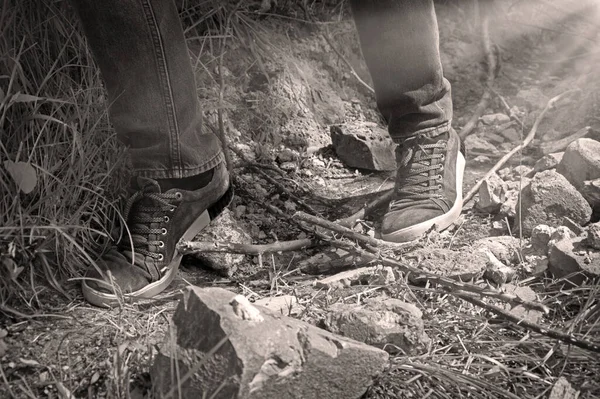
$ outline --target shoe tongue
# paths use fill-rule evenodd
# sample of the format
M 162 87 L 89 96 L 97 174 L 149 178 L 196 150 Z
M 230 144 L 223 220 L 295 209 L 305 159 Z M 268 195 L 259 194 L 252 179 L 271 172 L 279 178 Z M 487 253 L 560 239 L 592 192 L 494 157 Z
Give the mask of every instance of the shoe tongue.
M 157 181 L 153 179 L 139 176 L 133 178 L 131 182 L 131 186 L 132 190 L 136 191 L 151 192 L 161 193 L 160 187 Z

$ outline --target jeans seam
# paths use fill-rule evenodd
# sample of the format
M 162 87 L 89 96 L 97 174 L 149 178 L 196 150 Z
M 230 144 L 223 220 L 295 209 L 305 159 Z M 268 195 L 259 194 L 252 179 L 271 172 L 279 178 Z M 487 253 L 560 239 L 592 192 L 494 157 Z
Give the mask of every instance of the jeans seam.
M 155 51 L 154 53 L 158 75 L 161 81 L 161 95 L 165 105 L 167 116 L 167 125 L 169 126 L 170 152 L 172 166 L 171 167 L 181 172 L 182 170 L 181 166 L 178 140 L 179 134 L 179 129 L 174 101 L 174 96 L 168 70 L 167 58 L 165 52 L 164 44 L 161 37 L 155 13 L 150 0 L 141 0 L 143 8 L 146 12 L 146 18 L 154 46 Z
M 217 154 L 202 165 L 191 168 L 181 168 L 173 174 L 173 170 L 157 169 L 141 169 L 135 171 L 135 175 L 150 178 L 184 178 L 193 176 L 214 168 L 222 162 L 224 162 L 224 156 L 221 150 Z

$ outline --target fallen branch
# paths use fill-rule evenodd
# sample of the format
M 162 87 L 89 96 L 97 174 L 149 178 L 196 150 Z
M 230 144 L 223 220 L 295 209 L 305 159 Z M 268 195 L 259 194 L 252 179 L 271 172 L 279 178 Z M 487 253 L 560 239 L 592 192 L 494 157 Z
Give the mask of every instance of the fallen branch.
M 575 337 L 574 335 L 551 329 L 549 329 L 514 315 L 509 312 L 494 305 L 489 304 L 477 298 L 475 298 L 469 295 L 457 294 L 455 293 L 454 295 L 464 300 L 489 311 L 517 325 L 526 329 L 540 334 L 578 347 L 584 349 L 595 352 L 600 353 L 600 343 L 596 343 Z
M 357 221 L 365 218 L 365 216 L 372 212 L 376 209 L 391 201 L 393 194 L 393 189 L 383 191 L 379 192 L 376 198 L 372 201 L 367 204 L 357 212 L 345 218 L 337 220 L 336 223 L 344 227 L 352 228 L 356 223 Z
M 492 97 L 492 88 L 494 84 L 495 78 L 499 68 L 499 61 L 495 55 L 489 32 L 489 14 L 488 10 L 482 12 L 478 1 L 475 1 L 475 11 L 481 23 L 480 26 L 482 45 L 484 51 L 487 67 L 487 75 L 484 92 L 475 110 L 468 121 L 462 128 L 458 134 L 461 139 L 463 139 L 473 132 L 479 120 L 487 108 Z
M 311 239 L 300 239 L 289 241 L 279 241 L 268 244 L 248 244 L 229 242 L 180 241 L 177 245 L 177 249 L 183 254 L 210 253 L 227 253 L 253 255 L 261 255 L 269 253 L 274 253 L 295 251 L 313 247 L 317 245 L 318 241 Z
M 529 145 L 535 136 L 536 133 L 541 122 L 549 110 L 553 108 L 558 101 L 563 97 L 568 94 L 579 91 L 579 89 L 573 89 L 564 92 L 550 99 L 540 114 L 536 119 L 532 128 L 521 144 L 515 147 L 501 158 L 471 189 L 465 196 L 462 203 L 465 204 L 471 200 L 477 192 L 484 181 L 497 171 L 515 154 Z

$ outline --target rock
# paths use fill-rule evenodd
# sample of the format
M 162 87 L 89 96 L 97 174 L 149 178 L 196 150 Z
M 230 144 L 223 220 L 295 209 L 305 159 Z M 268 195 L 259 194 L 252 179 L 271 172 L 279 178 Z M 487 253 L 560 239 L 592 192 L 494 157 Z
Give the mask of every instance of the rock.
M 540 223 L 555 227 L 559 226 L 565 216 L 582 225 L 589 221 L 592 211 L 589 205 L 577 190 L 560 174 L 550 169 L 536 174 L 529 185 L 522 190 L 520 195 L 521 211 L 516 213 L 514 231 L 521 229 L 525 235 L 530 235 L 533 228 Z
M 529 89 L 524 89 L 519 91 L 516 96 L 515 103 L 518 106 L 523 106 L 530 110 L 541 109 L 545 107 L 549 99 L 544 95 L 540 89 L 536 88 Z
M 479 136 L 473 135 L 469 135 L 464 139 L 464 144 L 467 154 L 474 153 L 497 154 L 497 148 L 492 144 L 483 138 Z
M 564 154 L 564 152 L 560 152 L 558 153 L 554 153 L 546 155 L 537 161 L 534 165 L 533 169 L 534 173 L 538 173 L 543 171 L 552 169 L 556 168 L 561 161 Z
M 483 181 L 478 191 L 478 197 L 479 199 L 476 205 L 477 209 L 487 213 L 497 213 L 500 209 L 501 205 L 506 201 L 506 193 L 508 190 L 508 186 L 498 175 L 494 173 L 487 179 Z
M 402 255 L 402 261 L 411 266 L 416 267 L 422 270 L 440 275 L 446 277 L 452 277 L 464 281 L 468 281 L 482 276 L 487 266 L 488 258 L 486 254 L 481 251 L 457 251 L 441 248 L 437 249 L 425 248 L 421 248 Z M 422 279 L 418 276 L 410 274 L 409 279 L 414 282 L 420 282 Z
M 534 252 L 543 255 L 547 255 L 548 251 L 548 244 L 552 236 L 556 230 L 555 228 L 542 224 L 536 226 L 532 229 L 530 243 L 532 248 Z
M 583 235 L 585 231 L 584 228 L 567 216 L 565 216 L 562 221 L 561 225 L 568 228 L 571 231 L 577 236 Z
M 549 399 L 578 399 L 580 396 L 580 392 L 573 388 L 569 382 L 565 377 L 561 376 L 557 380 L 552 389 L 548 398 Z
M 581 237 L 573 238 L 567 237 L 563 237 L 550 241 L 548 254 L 549 270 L 555 278 L 565 278 L 573 284 L 578 285 L 582 284 L 587 278 L 596 278 L 600 277 L 600 252 L 587 248 L 586 238 Z
M 571 143 L 565 151 L 563 157 L 556 170 L 568 179 L 568 181 L 579 190 L 583 188 L 586 180 L 592 180 L 600 178 L 600 142 L 587 138 L 581 138 Z
M 368 257 L 363 257 L 355 253 L 346 251 L 339 248 L 331 248 L 318 253 L 307 259 L 303 260 L 298 263 L 298 267 L 302 272 L 315 275 L 326 274 L 330 274 L 336 270 L 344 270 L 350 267 L 358 268 L 372 263 L 372 259 Z
M 298 314 L 301 312 L 301 308 L 298 304 L 297 296 L 289 295 L 281 295 L 283 296 L 270 297 L 266 297 L 255 301 L 253 305 L 261 306 L 268 309 L 276 314 L 281 314 L 285 316 L 289 316 Z
M 249 234 L 245 232 L 232 215 L 230 209 L 225 209 L 212 223 L 194 239 L 198 241 L 226 241 L 247 244 L 251 244 L 252 240 Z M 240 254 L 220 253 L 201 253 L 191 255 L 195 258 L 199 260 L 201 264 L 214 270 L 227 277 L 232 276 L 245 261 L 245 256 Z
M 484 277 L 493 282 L 499 285 L 506 283 L 512 280 L 516 273 L 515 269 L 506 265 L 499 260 L 494 254 L 487 250 L 488 259 L 489 258 L 487 266 L 484 275 Z
M 362 124 L 338 126 L 331 126 L 330 131 L 333 146 L 339 159 L 347 166 L 362 169 L 380 171 L 389 171 L 396 170 L 395 151 L 395 145 L 392 141 L 387 131 L 374 124 L 362 123 Z
M 530 276 L 540 276 L 544 274 L 548 268 L 548 258 L 544 255 L 540 255 L 530 254 L 524 256 L 525 262 L 523 266 L 523 270 Z
M 517 211 L 516 211 L 518 203 L 519 197 L 519 190 L 514 189 L 510 190 L 506 193 L 506 199 L 500 208 L 499 213 L 500 214 L 512 219 L 516 216 Z
M 517 131 L 517 130 L 513 128 L 509 128 L 504 130 L 500 131 L 500 135 L 504 137 L 508 142 L 513 143 L 521 141 L 521 136 Z
M 378 266 L 373 266 L 371 267 L 363 267 L 356 269 L 350 270 L 333 275 L 320 280 L 315 283 L 317 288 L 336 289 L 347 287 L 354 285 L 388 285 L 396 281 L 392 267 L 386 266 L 387 267 Z
M 600 223 L 596 223 L 590 224 L 587 228 L 587 237 L 586 242 L 589 247 L 595 249 L 600 250 Z
M 509 174 L 506 176 L 505 180 L 515 182 L 521 183 L 525 180 L 523 179 L 528 179 L 528 177 L 533 169 L 533 168 L 526 165 L 520 165 L 511 169 Z M 522 184 L 523 186 L 526 184 Z
M 476 240 L 472 245 L 472 247 L 475 251 L 482 250 L 491 252 L 497 260 L 505 264 L 517 263 L 519 261 L 520 241 L 518 238 L 506 235 L 506 236 L 487 237 Z
M 173 388 L 176 397 L 196 398 L 209 397 L 219 389 L 218 397 L 248 399 L 261 398 L 360 398 L 372 383 L 372 379 L 383 370 L 388 360 L 388 354 L 384 351 L 345 337 L 338 336 L 300 321 L 273 313 L 265 308 L 257 307 L 263 320 L 245 320 L 234 313 L 231 303 L 237 294 L 220 288 L 203 288 L 193 287 L 187 292 L 177 308 L 173 319 L 175 336 L 167 336 L 151 368 L 151 375 L 156 396 L 161 397 Z M 180 379 L 191 371 L 190 378 L 186 380 Z
M 501 113 L 498 113 L 494 114 L 490 114 L 484 115 L 480 118 L 481 122 L 485 125 L 494 125 L 506 123 L 510 122 L 510 118 L 508 115 Z
M 577 235 L 567 227 L 565 226 L 559 226 L 552 234 L 550 239 L 555 241 L 565 239 L 572 239 L 577 237 Z
M 338 303 L 331 306 L 325 320 L 325 328 L 332 332 L 394 352 L 400 349 L 407 355 L 418 355 L 426 352 L 431 342 L 424 330 L 421 311 L 414 305 L 392 298 L 373 298 L 366 301 L 364 305 Z
M 505 142 L 505 138 L 502 136 L 498 134 L 491 132 L 486 132 L 483 136 L 486 140 L 495 145 L 497 145 L 501 144 Z
M 583 196 L 596 212 L 600 207 L 600 179 L 596 179 L 584 181 L 583 187 L 579 189 Z
M 504 305 L 506 310 L 509 310 L 511 314 L 533 323 L 538 323 L 543 315 L 541 311 L 529 309 L 521 305 L 512 306 L 512 305 L 508 303 Z M 529 286 L 518 286 L 511 284 L 505 284 L 501 289 L 508 294 L 515 295 L 525 301 L 539 301 L 536 294 Z
M 479 155 L 472 159 L 472 162 L 479 163 L 487 163 L 491 162 L 491 158 L 488 157 L 484 155 Z

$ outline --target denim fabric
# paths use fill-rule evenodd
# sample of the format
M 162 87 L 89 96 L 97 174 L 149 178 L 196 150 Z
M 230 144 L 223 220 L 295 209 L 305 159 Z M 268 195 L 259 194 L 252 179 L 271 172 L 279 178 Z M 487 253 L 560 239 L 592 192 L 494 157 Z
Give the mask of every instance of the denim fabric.
M 201 130 L 201 115 L 193 72 L 176 6 L 172 0 L 71 0 L 79 15 L 87 38 L 101 71 L 110 100 L 109 116 L 119 139 L 129 147 L 135 174 L 155 179 L 189 177 L 214 168 L 223 158 L 219 139 L 211 132 Z
M 135 174 L 155 179 L 188 177 L 209 170 L 221 162 L 223 157 L 218 139 L 213 133 L 201 130 L 201 118 L 193 73 L 177 10 L 173 0 L 71 0 L 79 15 L 90 46 L 101 71 L 109 96 L 109 116 L 119 139 L 129 147 Z M 352 7 L 364 57 L 374 82 L 378 106 L 389 125 L 389 133 L 395 141 L 420 133 L 448 130 L 452 115 L 452 106 L 449 83 L 443 76 L 439 52 L 438 27 L 432 0 L 351 0 Z
M 390 136 L 397 142 L 408 136 L 435 131 L 442 132 L 449 129 L 452 117 L 452 105 L 450 84 L 443 76 L 439 50 L 439 34 L 436 16 L 432 0 L 352 0 L 351 4 L 363 54 L 373 80 L 378 107 L 388 124 Z

